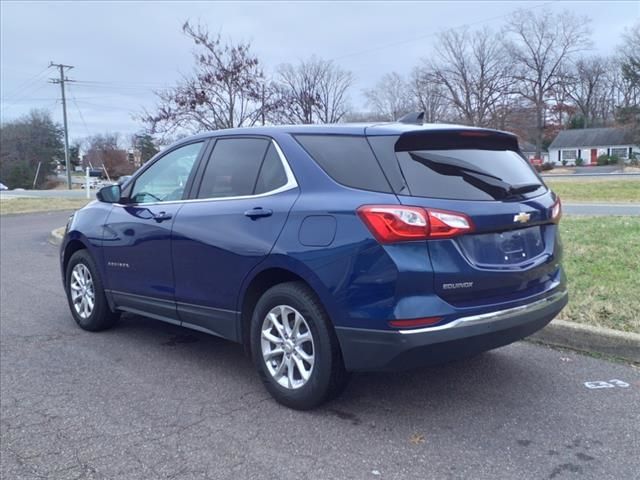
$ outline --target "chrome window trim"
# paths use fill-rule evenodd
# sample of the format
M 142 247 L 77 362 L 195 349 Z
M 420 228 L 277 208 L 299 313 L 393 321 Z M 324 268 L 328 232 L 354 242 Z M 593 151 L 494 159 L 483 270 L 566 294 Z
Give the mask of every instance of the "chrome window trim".
M 115 206 L 124 207 L 140 206 L 142 207 L 158 205 L 165 205 L 189 203 L 193 203 L 234 200 L 253 199 L 269 196 L 284 192 L 299 187 L 294 174 L 283 152 L 275 139 L 271 138 L 270 141 L 274 146 L 279 157 L 287 178 L 287 182 L 282 186 L 270 191 L 259 194 L 239 196 L 219 197 L 214 197 L 198 199 L 175 200 L 163 202 L 135 203 L 127 204 L 114 203 Z M 227 138 L 235 138 L 233 137 L 224 137 Z
M 531 303 L 507 309 L 459 318 L 443 325 L 409 330 L 397 330 L 401 334 L 415 334 L 439 331 L 465 327 L 467 326 L 494 322 L 510 318 L 518 314 L 525 313 L 530 313 L 544 308 L 550 304 L 563 299 L 568 294 L 567 290 L 562 290 L 552 294 L 547 297 L 540 299 Z

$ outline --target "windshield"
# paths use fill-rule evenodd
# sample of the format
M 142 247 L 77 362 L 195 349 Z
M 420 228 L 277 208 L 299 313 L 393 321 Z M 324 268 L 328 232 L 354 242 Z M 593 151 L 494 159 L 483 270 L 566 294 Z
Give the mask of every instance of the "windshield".
M 459 150 L 425 150 L 396 153 L 401 170 L 411 195 L 436 198 L 471 200 L 493 200 L 530 198 L 544 192 L 544 186 L 538 176 L 523 158 L 514 151 L 504 151 L 469 149 Z

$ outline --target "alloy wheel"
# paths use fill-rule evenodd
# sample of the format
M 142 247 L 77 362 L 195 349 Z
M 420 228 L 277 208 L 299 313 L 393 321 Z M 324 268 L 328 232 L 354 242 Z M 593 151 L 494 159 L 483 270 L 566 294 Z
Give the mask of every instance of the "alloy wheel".
M 261 348 L 264 362 L 273 379 L 281 386 L 288 389 L 297 389 L 305 385 L 311 376 L 314 367 L 315 355 L 313 336 L 306 319 L 295 309 L 287 305 L 279 305 L 269 311 L 263 321 L 261 332 Z
M 83 319 L 87 319 L 93 311 L 95 303 L 95 291 L 93 279 L 91 273 L 86 265 L 82 263 L 78 263 L 72 269 L 70 281 L 70 293 L 73 306 L 79 317 Z

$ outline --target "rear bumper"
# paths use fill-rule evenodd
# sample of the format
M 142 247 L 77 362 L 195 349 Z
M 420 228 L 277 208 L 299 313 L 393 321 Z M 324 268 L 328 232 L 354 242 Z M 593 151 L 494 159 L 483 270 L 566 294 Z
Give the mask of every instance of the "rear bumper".
M 568 303 L 568 292 L 562 289 L 528 304 L 502 310 L 459 318 L 444 325 L 403 331 L 374 330 L 354 328 L 336 327 L 336 332 L 341 346 L 346 368 L 351 371 L 402 370 L 442 363 L 470 356 L 517 341 L 533 333 L 547 325 L 562 309 Z

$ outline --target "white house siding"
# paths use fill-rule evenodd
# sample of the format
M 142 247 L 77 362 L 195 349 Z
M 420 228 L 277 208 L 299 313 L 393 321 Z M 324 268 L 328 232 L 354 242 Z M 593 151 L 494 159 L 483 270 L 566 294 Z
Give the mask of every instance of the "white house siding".
M 617 145 L 613 146 L 588 146 L 576 148 L 571 148 L 567 147 L 559 149 L 549 149 L 549 157 L 551 162 L 557 165 L 562 165 L 562 156 L 558 153 L 564 150 L 580 150 L 580 156 L 584 161 L 583 165 L 587 165 L 591 164 L 591 150 L 596 148 L 597 152 L 596 159 L 601 155 L 609 153 L 613 148 L 626 148 L 627 152 L 632 148 L 633 153 L 640 154 L 640 146 L 628 145 Z M 567 165 L 575 165 L 574 161 L 569 160 Z

